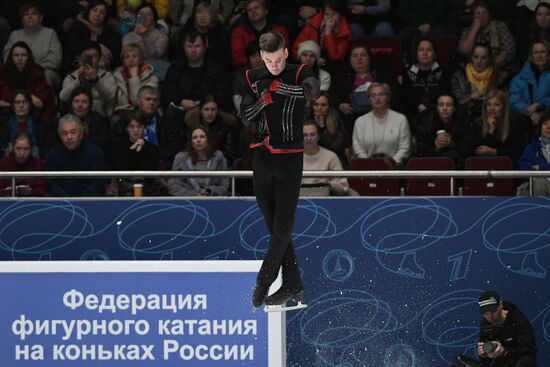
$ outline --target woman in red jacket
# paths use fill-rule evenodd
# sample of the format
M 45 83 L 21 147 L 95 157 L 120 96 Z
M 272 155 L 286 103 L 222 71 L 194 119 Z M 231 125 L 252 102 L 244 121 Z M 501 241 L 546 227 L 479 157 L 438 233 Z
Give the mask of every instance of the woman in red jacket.
M 339 69 L 339 67 L 343 65 L 345 57 L 352 40 L 352 35 L 350 27 L 344 15 L 346 10 L 344 1 L 338 0 L 325 0 L 323 10 L 318 13 L 308 21 L 302 30 L 298 35 L 293 46 L 293 53 L 294 59 L 298 59 L 298 48 L 301 43 L 307 40 L 315 40 L 321 47 L 321 57 L 325 59 L 327 70 L 332 73 Z
M 9 155 L 0 160 L 0 171 L 47 171 L 43 161 L 31 155 L 32 145 L 32 139 L 28 133 L 21 132 L 16 135 L 12 141 L 12 149 Z M 42 177 L 37 178 L 20 178 L 15 180 L 15 196 L 43 196 L 46 192 L 46 180 Z M 0 182 L 0 196 L 12 196 L 12 179 L 2 179 Z

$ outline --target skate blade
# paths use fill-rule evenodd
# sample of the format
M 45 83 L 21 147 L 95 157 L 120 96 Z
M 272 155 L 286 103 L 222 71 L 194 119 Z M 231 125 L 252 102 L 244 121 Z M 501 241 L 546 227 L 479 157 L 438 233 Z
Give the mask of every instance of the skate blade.
M 273 312 L 283 312 L 297 310 L 302 309 L 307 307 L 307 304 L 301 303 L 303 302 L 298 302 L 298 304 L 293 306 L 273 305 L 266 306 L 264 307 L 264 311 L 268 313 Z

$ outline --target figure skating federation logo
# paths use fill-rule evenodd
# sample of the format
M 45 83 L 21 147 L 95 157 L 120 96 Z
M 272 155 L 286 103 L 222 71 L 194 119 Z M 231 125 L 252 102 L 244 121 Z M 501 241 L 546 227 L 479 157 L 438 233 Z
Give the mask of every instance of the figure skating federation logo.
M 331 280 L 336 282 L 340 282 L 344 281 L 350 277 L 353 273 L 354 269 L 354 261 L 352 256 L 346 251 L 340 249 L 336 249 L 331 251 L 326 254 L 323 260 L 322 265 L 323 272 L 327 278 Z

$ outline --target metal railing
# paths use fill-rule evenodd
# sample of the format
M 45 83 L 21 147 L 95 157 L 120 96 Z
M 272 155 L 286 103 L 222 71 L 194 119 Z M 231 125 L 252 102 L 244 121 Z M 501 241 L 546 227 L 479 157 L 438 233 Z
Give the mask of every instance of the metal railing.
M 454 187 L 456 178 L 483 178 L 487 179 L 504 178 L 529 178 L 531 195 L 532 196 L 533 178 L 545 177 L 550 178 L 550 171 L 501 171 L 497 170 L 471 171 L 446 170 L 442 171 L 399 170 L 387 171 L 352 171 L 344 170 L 342 171 L 303 171 L 303 177 L 352 178 L 450 178 L 450 193 L 455 193 Z M 0 172 L 0 179 L 12 179 L 12 196 L 15 196 L 15 183 L 17 178 L 102 178 L 159 178 L 182 177 L 229 177 L 231 181 L 231 196 L 235 196 L 235 180 L 239 178 L 252 178 L 252 171 L 248 170 L 229 171 L 8 171 Z

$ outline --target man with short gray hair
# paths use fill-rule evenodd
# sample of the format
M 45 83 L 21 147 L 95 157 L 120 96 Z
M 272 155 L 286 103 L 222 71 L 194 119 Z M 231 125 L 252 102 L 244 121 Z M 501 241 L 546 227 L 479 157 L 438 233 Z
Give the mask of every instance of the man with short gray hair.
M 60 118 L 58 125 L 58 133 L 60 140 L 48 153 L 46 157 L 46 166 L 49 171 L 96 171 L 105 170 L 108 168 L 101 149 L 95 145 L 83 139 L 84 133 L 84 128 L 80 119 L 76 115 L 68 114 Z M 53 178 L 48 180 L 49 191 L 52 196 L 65 197 L 94 196 L 104 196 L 104 190 L 105 180 L 99 178 L 85 179 L 84 178 Z

